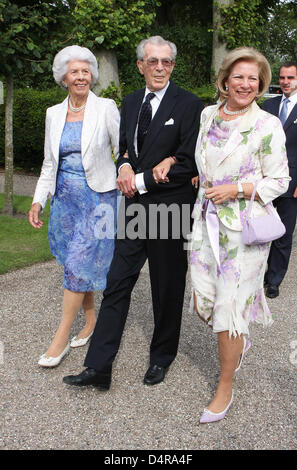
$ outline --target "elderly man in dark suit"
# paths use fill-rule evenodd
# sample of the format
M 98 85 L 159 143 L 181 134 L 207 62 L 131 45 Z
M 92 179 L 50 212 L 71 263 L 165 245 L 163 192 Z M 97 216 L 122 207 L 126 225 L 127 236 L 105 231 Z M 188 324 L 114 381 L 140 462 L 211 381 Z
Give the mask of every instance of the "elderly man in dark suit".
M 129 308 L 131 294 L 144 263 L 148 258 L 152 294 L 154 321 L 154 331 L 150 346 L 150 364 L 144 378 L 145 385 L 153 385 L 162 381 L 177 353 L 180 331 L 187 266 L 183 213 L 190 214 L 195 194 L 190 180 L 197 172 L 194 160 L 194 151 L 199 129 L 200 114 L 203 108 L 202 102 L 194 95 L 176 86 L 170 79 L 175 63 L 176 45 L 157 36 L 141 41 L 137 49 L 137 66 L 145 81 L 146 87 L 127 96 L 123 101 L 121 112 L 120 139 L 120 156 L 117 163 L 118 173 L 118 187 L 125 197 L 125 237 L 119 224 L 114 254 L 96 326 L 85 362 L 86 369 L 80 375 L 64 377 L 64 382 L 71 385 L 95 385 L 102 389 L 108 389 L 111 381 L 112 363 L 118 351 Z M 142 214 L 143 232 L 135 237 L 129 230 L 136 209 Z M 164 218 L 164 207 L 168 210 Z M 155 208 L 162 208 L 161 214 Z
M 279 239 L 272 242 L 270 253 L 268 260 L 268 269 L 265 276 L 266 295 L 270 298 L 276 298 L 279 294 L 279 287 L 286 273 L 288 266 L 291 252 L 293 235 L 296 223 L 297 207 L 297 63 L 289 62 L 283 65 L 280 70 L 279 81 L 283 94 L 282 96 L 266 100 L 262 106 L 263 109 L 279 117 L 282 122 L 286 137 L 286 146 L 291 180 L 288 191 L 274 201 L 282 221 L 286 228 L 286 232 L 284 236 Z

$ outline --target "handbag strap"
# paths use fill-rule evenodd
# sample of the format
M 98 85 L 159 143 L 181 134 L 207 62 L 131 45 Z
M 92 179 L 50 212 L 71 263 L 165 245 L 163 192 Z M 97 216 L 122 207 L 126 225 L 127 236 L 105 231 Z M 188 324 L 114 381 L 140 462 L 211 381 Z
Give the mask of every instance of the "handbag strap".
M 251 214 L 252 206 L 255 196 L 257 188 L 257 186 L 259 182 L 259 180 L 254 183 L 254 186 L 251 198 L 249 204 L 247 214 L 247 219 L 249 219 Z M 262 207 L 264 207 L 268 213 L 273 215 L 272 205 L 273 204 L 269 203 Z
M 256 192 L 257 186 L 259 181 L 256 181 L 254 184 L 254 186 L 251 198 L 249 203 L 247 215 L 247 218 L 250 218 L 250 214 L 251 214 L 252 207 Z

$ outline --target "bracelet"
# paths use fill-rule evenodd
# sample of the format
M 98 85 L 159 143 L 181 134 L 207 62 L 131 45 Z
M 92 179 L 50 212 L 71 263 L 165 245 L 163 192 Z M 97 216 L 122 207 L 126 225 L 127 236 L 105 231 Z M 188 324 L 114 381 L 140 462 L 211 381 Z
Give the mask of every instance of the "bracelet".
M 241 183 L 239 182 L 237 183 L 238 187 L 238 191 L 237 198 L 244 198 L 244 191 Z

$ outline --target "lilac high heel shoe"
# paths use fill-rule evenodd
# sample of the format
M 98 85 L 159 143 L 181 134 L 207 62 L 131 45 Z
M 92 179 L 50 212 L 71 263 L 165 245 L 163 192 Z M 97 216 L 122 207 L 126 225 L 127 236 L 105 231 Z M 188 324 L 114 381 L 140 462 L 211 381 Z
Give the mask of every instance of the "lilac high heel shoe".
M 227 406 L 222 412 L 218 413 L 211 412 L 211 411 L 206 408 L 203 412 L 201 416 L 200 421 L 201 424 L 215 422 L 224 419 L 233 401 L 233 390 L 232 393 L 231 399 Z
M 244 356 L 250 348 L 251 346 L 251 342 L 247 339 L 244 336 L 244 345 L 242 353 L 240 356 L 239 360 L 238 365 L 234 372 L 236 373 L 240 370 L 243 360 Z

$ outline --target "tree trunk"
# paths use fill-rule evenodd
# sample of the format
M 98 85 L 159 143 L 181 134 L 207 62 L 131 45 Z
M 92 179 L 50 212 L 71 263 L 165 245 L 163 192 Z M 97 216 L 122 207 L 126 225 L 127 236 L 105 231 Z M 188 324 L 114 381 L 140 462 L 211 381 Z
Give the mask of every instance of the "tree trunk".
M 231 4 L 232 0 L 213 0 L 213 36 L 212 59 L 212 81 L 214 82 L 217 77 L 222 61 L 226 55 L 228 51 L 225 43 L 222 42 L 219 37 L 218 29 L 221 24 L 222 18 L 221 19 L 220 7 L 227 6 Z
M 100 95 L 100 91 L 107 88 L 113 81 L 118 88 L 120 85 L 119 81 L 118 68 L 118 64 L 116 54 L 113 50 L 107 50 L 102 48 L 96 51 L 95 50 L 95 55 L 98 61 L 99 67 L 99 76 L 96 84 L 92 91 L 97 95 Z
M 6 215 L 13 216 L 13 77 L 10 75 L 6 75 L 6 92 L 5 115 L 5 177 L 4 200 L 4 205 L 2 213 Z
M 295 57 L 295 61 L 297 61 L 297 45 L 295 45 L 294 48 Z

